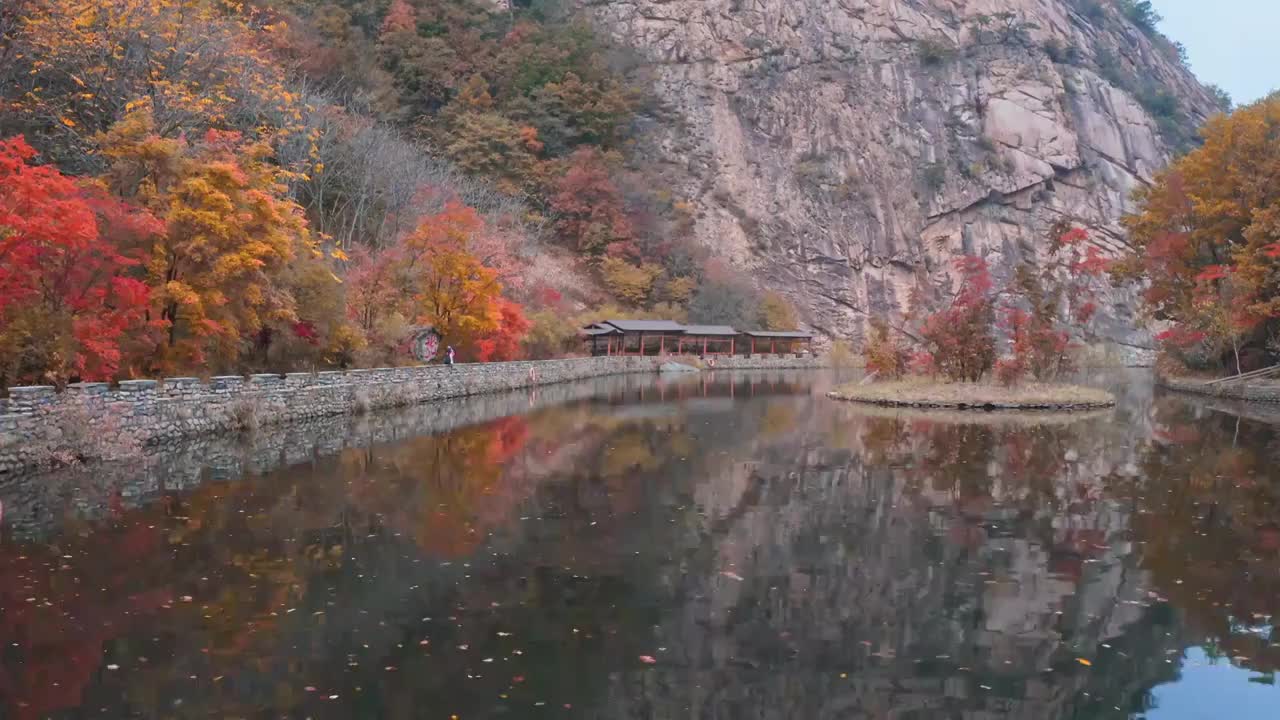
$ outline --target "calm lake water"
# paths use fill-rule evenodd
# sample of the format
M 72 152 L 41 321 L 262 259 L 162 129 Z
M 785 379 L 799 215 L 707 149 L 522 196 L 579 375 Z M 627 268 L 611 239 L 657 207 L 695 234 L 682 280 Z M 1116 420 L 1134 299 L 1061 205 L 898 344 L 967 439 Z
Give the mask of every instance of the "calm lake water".
M 1115 389 L 1122 401 L 1115 411 L 1063 417 L 903 413 L 827 401 L 828 374 L 736 374 L 672 381 L 634 376 L 266 431 L 252 438 L 212 440 L 93 470 L 0 480 L 0 718 L 837 718 L 986 718 L 1280 718 L 1280 631 L 1280 417 L 1154 391 L 1142 372 L 1097 374 L 1086 379 Z

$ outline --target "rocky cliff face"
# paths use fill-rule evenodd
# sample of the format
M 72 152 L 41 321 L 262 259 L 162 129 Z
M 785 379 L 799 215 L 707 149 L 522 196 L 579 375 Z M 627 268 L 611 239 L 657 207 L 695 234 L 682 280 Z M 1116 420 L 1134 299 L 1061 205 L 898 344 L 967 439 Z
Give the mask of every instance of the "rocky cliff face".
M 1119 218 L 1132 207 L 1130 193 L 1147 182 L 1215 106 L 1213 98 L 1178 61 L 1168 41 L 1133 26 L 1106 0 L 581 0 L 582 8 L 600 29 L 638 51 L 674 121 L 654 122 L 652 153 L 677 191 L 696 205 L 698 239 L 793 300 L 813 328 L 831 337 L 857 336 L 868 313 L 902 312 L 914 283 L 944 284 L 954 255 L 985 254 L 999 273 L 1021 257 L 1036 257 L 1053 223 L 1064 220 L 1090 229 L 1093 241 L 1112 252 L 1126 243 Z M 1122 343 L 1144 345 L 1143 334 L 1131 328 L 1132 298 L 1117 292 L 1104 331 Z

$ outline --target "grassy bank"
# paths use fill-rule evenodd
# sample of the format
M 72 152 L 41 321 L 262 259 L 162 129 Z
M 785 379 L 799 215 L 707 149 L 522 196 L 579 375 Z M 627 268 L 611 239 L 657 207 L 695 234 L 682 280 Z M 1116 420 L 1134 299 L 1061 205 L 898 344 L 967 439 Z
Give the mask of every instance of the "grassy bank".
M 1011 387 L 985 383 L 954 383 L 915 379 L 901 381 L 843 385 L 828 394 L 833 399 L 893 406 L 967 409 L 1080 409 L 1110 407 L 1115 404 L 1115 399 L 1110 393 L 1097 389 L 1071 385 L 1026 383 Z

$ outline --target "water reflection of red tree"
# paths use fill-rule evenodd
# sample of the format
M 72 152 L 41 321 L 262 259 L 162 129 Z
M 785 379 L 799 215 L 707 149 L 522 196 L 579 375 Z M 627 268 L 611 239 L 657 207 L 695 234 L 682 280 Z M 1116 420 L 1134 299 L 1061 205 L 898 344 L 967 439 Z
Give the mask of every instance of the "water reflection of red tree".
M 9 704 L 10 717 L 20 720 L 41 717 L 80 705 L 85 691 L 102 665 L 105 644 L 132 629 L 173 598 L 164 584 L 148 582 L 161 575 L 150 572 L 164 539 L 154 523 L 135 521 L 116 528 L 65 538 L 58 547 L 13 545 L 0 545 L 0 644 L 14 661 L 0 663 L 0 694 Z
M 438 557 L 458 558 L 470 555 L 486 541 L 490 532 L 510 520 L 515 509 L 531 490 L 514 460 L 530 441 L 528 421 L 522 417 L 510 417 L 444 434 L 414 439 L 389 448 L 347 457 L 346 468 L 351 476 L 351 500 L 359 512 L 379 515 L 391 528 L 412 538 L 421 548 Z

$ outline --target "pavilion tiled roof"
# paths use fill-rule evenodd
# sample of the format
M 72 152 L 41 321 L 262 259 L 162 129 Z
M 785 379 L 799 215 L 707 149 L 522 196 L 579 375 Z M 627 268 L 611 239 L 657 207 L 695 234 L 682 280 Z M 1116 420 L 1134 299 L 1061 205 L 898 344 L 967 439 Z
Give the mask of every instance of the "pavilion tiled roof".
M 813 337 L 811 333 L 800 331 L 767 331 L 753 330 L 751 331 L 744 331 L 743 334 L 751 337 L 762 338 L 787 339 L 809 339 Z
M 736 336 L 739 332 L 732 327 L 724 325 L 685 325 L 684 330 L 685 334 L 689 335 L 710 336 Z
M 665 320 L 603 320 L 596 325 L 609 325 L 625 332 L 662 332 L 681 333 L 685 331 L 684 326 L 673 321 Z
M 590 336 L 595 336 L 627 332 L 684 334 L 694 336 L 716 336 L 729 337 L 741 334 L 751 337 L 766 339 L 809 339 L 813 337 L 811 333 L 796 330 L 788 331 L 775 331 L 755 330 L 739 331 L 728 325 L 686 325 L 668 320 L 603 320 L 592 324 L 583 329 L 582 334 Z

